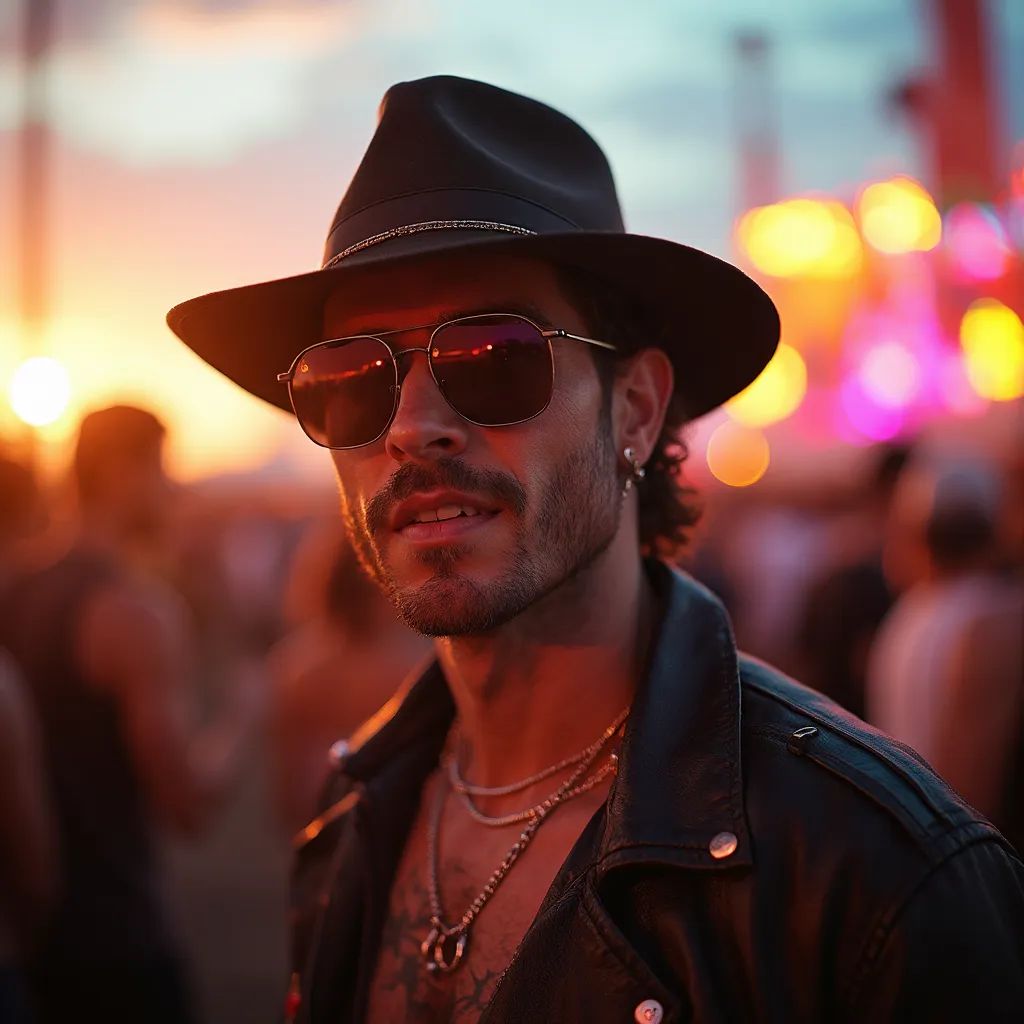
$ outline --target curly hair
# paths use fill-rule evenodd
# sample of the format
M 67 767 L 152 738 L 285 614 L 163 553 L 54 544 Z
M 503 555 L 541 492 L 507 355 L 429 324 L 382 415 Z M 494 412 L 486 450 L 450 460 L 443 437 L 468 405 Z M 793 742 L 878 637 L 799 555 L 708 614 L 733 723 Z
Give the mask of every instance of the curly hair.
M 669 402 L 663 427 L 646 466 L 646 476 L 637 485 L 639 508 L 639 538 L 642 554 L 673 559 L 688 545 L 690 529 L 699 521 L 701 513 L 696 490 L 683 481 L 683 465 L 689 453 L 683 434 L 688 417 L 679 394 L 674 392 Z M 628 355 L 648 347 L 658 347 L 665 328 L 653 322 L 644 308 L 627 293 L 579 268 L 559 267 L 556 273 L 560 288 L 582 317 L 588 329 L 595 337 L 617 343 L 622 354 L 590 348 L 603 390 L 603 415 L 610 415 L 612 386 Z

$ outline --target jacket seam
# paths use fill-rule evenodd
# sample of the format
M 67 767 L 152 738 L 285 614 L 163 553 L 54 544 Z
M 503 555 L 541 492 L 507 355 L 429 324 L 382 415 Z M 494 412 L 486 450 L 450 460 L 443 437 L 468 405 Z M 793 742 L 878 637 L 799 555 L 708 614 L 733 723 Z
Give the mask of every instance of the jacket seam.
M 877 757 L 917 793 L 919 797 L 936 815 L 946 819 L 947 815 L 938 808 L 929 794 L 917 782 L 904 766 L 894 759 L 881 747 L 871 742 L 866 737 L 847 733 L 836 728 L 836 724 L 813 709 L 796 703 L 753 678 L 748 677 L 743 680 L 743 684 L 765 697 L 801 716 L 812 720 L 833 734 Z M 920 767 L 930 770 L 923 763 Z
M 990 836 L 979 836 L 949 852 L 946 856 L 931 864 L 921 877 L 907 889 L 905 895 L 886 911 L 880 914 L 876 925 L 866 941 L 853 971 L 842 1000 L 842 1005 L 849 1007 L 860 997 L 870 972 L 877 964 L 884 948 L 899 921 L 905 914 L 914 900 L 931 878 L 954 858 L 978 845 L 991 842 L 998 844 L 997 840 Z
M 740 740 L 742 729 L 742 706 L 741 693 L 742 679 L 734 643 L 726 615 L 720 611 L 716 633 L 719 645 L 719 661 L 723 687 L 729 696 L 727 708 L 730 744 L 728 754 L 730 773 L 729 803 L 735 820 L 745 822 L 745 812 L 741 792 L 742 767 L 741 763 Z M 730 666 L 735 666 L 735 675 L 730 679 Z
M 959 829 L 974 822 L 955 822 L 945 815 L 941 815 L 941 819 L 948 825 L 941 833 L 936 833 L 922 827 L 914 821 L 908 822 L 902 818 L 898 818 L 909 833 L 926 845 L 925 841 L 947 837 Z M 823 757 L 808 752 L 800 756 L 819 765 L 868 798 L 878 806 L 892 813 L 883 801 L 875 799 L 846 774 L 836 767 L 831 766 Z M 784 749 L 788 749 L 785 739 L 766 726 L 750 726 L 747 731 L 751 734 L 759 736 Z M 914 813 L 896 792 L 889 791 L 890 798 L 906 815 L 913 819 Z M 931 802 L 921 801 L 940 818 Z

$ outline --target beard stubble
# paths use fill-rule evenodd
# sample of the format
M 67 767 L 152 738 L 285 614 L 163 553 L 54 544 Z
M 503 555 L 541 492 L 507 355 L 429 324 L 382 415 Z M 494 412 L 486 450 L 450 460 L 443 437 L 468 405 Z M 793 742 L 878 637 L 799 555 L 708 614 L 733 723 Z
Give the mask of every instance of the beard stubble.
M 399 468 L 385 487 L 367 505 L 364 514 L 358 516 L 342 494 L 342 514 L 354 548 L 364 568 L 389 597 L 407 626 L 425 635 L 436 637 L 479 635 L 493 631 L 585 570 L 608 548 L 618 528 L 622 502 L 609 421 L 601 415 L 592 441 L 575 449 L 556 466 L 541 495 L 535 525 L 529 529 L 524 521 L 528 503 L 525 488 L 512 474 L 473 468 L 455 458 L 441 459 L 430 468 L 408 464 Z M 416 556 L 433 574 L 422 585 L 399 587 L 375 539 L 385 535 L 392 506 L 416 491 L 446 486 L 497 499 L 518 522 L 508 565 L 497 578 L 483 584 L 460 573 L 460 563 L 472 550 L 470 545 L 454 544 L 423 551 Z

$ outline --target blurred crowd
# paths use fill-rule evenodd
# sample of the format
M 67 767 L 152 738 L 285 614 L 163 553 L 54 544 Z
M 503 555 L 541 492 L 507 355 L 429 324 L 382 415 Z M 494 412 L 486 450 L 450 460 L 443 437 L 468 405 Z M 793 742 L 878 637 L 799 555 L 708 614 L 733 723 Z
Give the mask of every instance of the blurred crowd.
M 0 1022 L 76 1020 L 82 1006 L 102 1007 L 109 1020 L 138 1019 L 130 1007 L 145 1004 L 147 1022 L 276 1020 L 284 993 L 287 859 L 291 840 L 311 817 L 332 750 L 390 698 L 429 655 L 429 644 L 400 624 L 361 567 L 327 501 L 282 501 L 283 486 L 242 493 L 235 487 L 177 486 L 164 470 L 165 427 L 145 410 L 119 405 L 89 414 L 81 424 L 67 481 L 44 489 L 26 464 L 0 452 Z M 706 514 L 683 565 L 727 603 L 741 648 L 776 664 L 912 748 L 1020 846 L 1024 844 L 1024 462 L 962 456 L 923 444 L 870 449 L 842 487 L 820 484 L 709 493 Z

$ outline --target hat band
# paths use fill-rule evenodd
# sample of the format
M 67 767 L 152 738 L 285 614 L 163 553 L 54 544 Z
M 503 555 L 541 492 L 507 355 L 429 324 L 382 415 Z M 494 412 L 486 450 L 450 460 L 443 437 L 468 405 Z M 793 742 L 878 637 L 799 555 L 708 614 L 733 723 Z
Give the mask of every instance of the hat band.
M 538 232 L 515 225 L 483 220 L 457 219 L 459 220 L 433 220 L 400 226 L 374 235 L 353 244 L 333 256 L 323 264 L 321 269 L 328 269 L 348 257 L 373 246 L 392 239 L 428 231 L 457 229 L 478 230 L 488 230 L 518 235 L 533 235 Z

